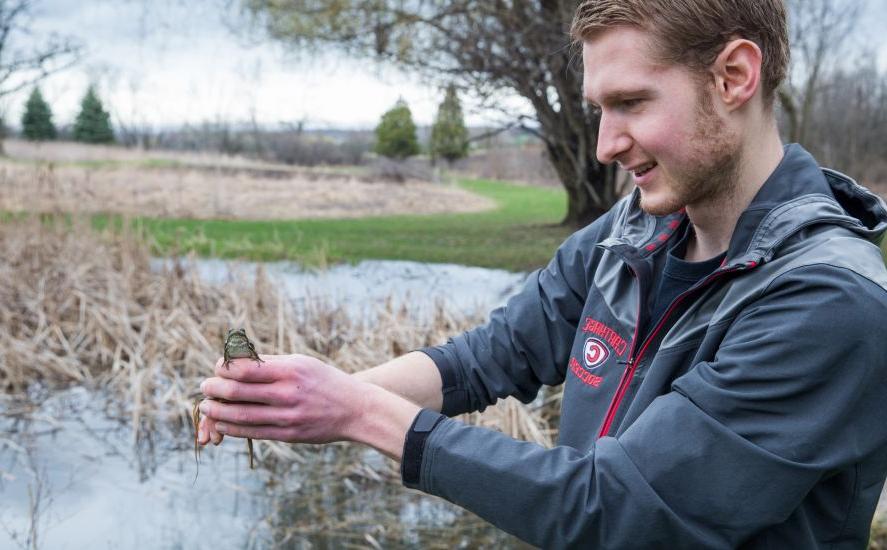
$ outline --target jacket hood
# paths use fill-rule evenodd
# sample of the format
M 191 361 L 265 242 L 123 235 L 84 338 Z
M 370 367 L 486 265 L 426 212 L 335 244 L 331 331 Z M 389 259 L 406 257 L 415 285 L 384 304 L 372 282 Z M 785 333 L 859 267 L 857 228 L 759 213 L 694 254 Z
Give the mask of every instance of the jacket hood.
M 735 258 L 754 261 L 770 259 L 778 246 L 801 229 L 818 224 L 828 224 L 842 226 L 873 242 L 878 242 L 887 230 L 887 206 L 882 199 L 847 176 L 836 171 L 819 167 L 814 158 L 798 143 L 785 146 L 784 157 L 738 220 L 727 255 L 728 261 Z

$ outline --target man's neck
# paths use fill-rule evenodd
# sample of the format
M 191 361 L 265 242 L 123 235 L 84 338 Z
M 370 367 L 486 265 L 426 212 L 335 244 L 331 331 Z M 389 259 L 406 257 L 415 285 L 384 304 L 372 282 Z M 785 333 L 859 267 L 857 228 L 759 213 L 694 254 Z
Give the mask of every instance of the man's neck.
M 778 165 L 784 154 L 782 145 L 775 124 L 762 137 L 759 133 L 755 139 L 750 139 L 744 144 L 740 165 L 737 172 L 737 181 L 731 192 L 714 197 L 702 203 L 687 205 L 686 210 L 695 230 L 689 240 L 685 256 L 686 261 L 702 261 L 718 255 L 727 250 L 739 217 Z

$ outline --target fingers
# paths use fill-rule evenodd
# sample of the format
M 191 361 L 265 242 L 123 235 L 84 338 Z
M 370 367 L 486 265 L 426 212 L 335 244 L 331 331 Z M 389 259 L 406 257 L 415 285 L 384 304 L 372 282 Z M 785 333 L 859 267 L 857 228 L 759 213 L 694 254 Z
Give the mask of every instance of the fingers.
M 219 430 L 223 431 L 225 435 L 229 435 L 234 437 L 283 441 L 289 441 L 293 439 L 290 428 L 264 425 L 253 426 L 225 423 L 219 422 L 217 426 Z
M 243 382 L 260 383 L 270 383 L 286 377 L 289 373 L 290 368 L 284 366 L 280 359 L 288 356 L 261 355 L 262 362 L 247 358 L 232 359 L 226 366 L 223 359 L 218 360 L 215 366 L 215 373 L 217 377 L 239 380 Z
M 210 399 L 202 401 L 199 407 L 201 411 L 215 423 L 221 422 L 254 426 L 262 425 L 281 426 L 290 425 L 295 419 L 288 409 L 257 404 L 243 403 L 223 403 Z M 212 427 L 219 431 L 216 424 Z
M 244 383 L 237 380 L 216 377 L 206 379 L 201 383 L 200 388 L 203 394 L 210 398 L 221 399 L 228 401 L 261 403 L 268 404 L 282 404 L 273 385 L 269 383 Z
M 216 428 L 216 423 L 212 418 L 203 417 L 200 422 L 200 426 L 198 436 L 198 443 L 203 447 L 211 441 L 214 445 L 218 445 L 222 442 L 223 438 L 222 434 L 219 433 Z
M 209 433 L 206 426 L 206 419 L 202 417 L 197 428 L 198 432 L 197 437 L 198 443 L 202 446 L 207 444 L 209 440 Z

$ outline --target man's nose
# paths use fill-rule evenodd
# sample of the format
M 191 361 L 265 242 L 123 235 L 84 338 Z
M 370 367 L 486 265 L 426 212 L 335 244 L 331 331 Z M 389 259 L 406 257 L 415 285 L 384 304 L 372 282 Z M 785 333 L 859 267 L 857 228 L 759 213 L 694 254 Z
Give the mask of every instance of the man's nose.
M 603 164 L 608 164 L 614 161 L 631 147 L 631 139 L 628 135 L 623 127 L 612 117 L 602 113 L 600 118 L 596 154 L 599 161 Z

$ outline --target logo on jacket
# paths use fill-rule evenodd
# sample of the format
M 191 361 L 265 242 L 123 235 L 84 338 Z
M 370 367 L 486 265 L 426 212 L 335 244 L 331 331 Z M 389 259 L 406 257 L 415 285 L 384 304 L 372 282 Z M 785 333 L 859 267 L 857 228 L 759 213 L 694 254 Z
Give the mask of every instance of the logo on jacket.
M 599 342 L 604 342 L 609 346 L 607 349 L 611 349 L 619 356 L 624 355 L 628 348 L 628 344 L 625 339 L 620 336 L 618 332 L 604 323 L 590 317 L 586 317 L 582 331 L 586 333 L 591 333 L 600 338 Z
M 584 360 L 586 368 L 593 369 L 599 366 L 606 361 L 609 356 L 610 352 L 607 346 L 600 340 L 594 337 L 590 337 L 586 339 L 584 346 Z

